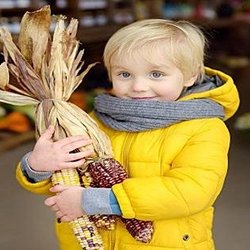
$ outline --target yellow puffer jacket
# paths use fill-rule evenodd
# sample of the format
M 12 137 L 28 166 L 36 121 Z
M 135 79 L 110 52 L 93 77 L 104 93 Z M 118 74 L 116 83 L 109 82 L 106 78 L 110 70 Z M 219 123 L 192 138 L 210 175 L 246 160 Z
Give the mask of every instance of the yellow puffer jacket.
M 198 119 L 179 123 L 166 128 L 138 133 L 118 132 L 99 124 L 101 128 L 108 134 L 112 142 L 115 158 L 124 166 L 130 177 L 122 183 L 114 186 L 113 190 L 117 198 L 122 211 L 123 217 L 154 221 L 154 234 L 152 240 L 149 244 L 141 243 L 133 239 L 131 235 L 127 232 L 122 223 L 118 222 L 116 230 L 111 232 L 101 231 L 106 250 L 210 250 L 214 249 L 211 230 L 213 218 L 213 204 L 222 189 L 227 170 L 227 156 L 230 138 L 228 130 L 223 121 L 217 118 L 208 119 Z M 221 72 L 207 68 L 207 75 L 217 75 L 225 82 L 221 87 L 200 93 L 192 94 L 181 99 L 182 100 L 197 98 L 210 98 L 224 106 L 227 119 L 235 113 L 239 104 L 238 94 L 231 78 Z M 80 250 L 68 224 L 62 223 L 56 225 L 57 234 L 60 242 L 61 250 Z M 48 193 L 48 189 L 51 185 L 49 181 L 45 181 L 38 183 L 29 183 L 23 175 L 19 166 L 17 170 L 17 179 L 23 187 L 35 193 Z

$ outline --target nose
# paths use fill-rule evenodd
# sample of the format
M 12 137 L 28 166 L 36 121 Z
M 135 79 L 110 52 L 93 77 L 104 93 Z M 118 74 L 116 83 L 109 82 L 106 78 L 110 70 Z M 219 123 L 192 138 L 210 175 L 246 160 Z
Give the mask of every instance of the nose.
M 132 86 L 133 91 L 138 92 L 143 92 L 148 90 L 148 85 L 145 79 L 137 78 L 139 79 L 134 79 Z

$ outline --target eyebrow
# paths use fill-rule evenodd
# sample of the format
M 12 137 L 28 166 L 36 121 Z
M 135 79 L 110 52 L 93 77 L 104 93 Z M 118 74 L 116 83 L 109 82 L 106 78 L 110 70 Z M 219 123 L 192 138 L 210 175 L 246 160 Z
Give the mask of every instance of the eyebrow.
M 149 66 L 155 69 L 169 69 L 169 66 L 165 64 L 155 64 L 149 63 Z
M 167 69 L 170 67 L 168 65 L 160 64 L 156 65 L 158 64 L 151 64 L 150 62 L 149 66 L 152 68 L 156 69 L 160 69 L 165 68 L 163 69 Z M 115 65 L 110 68 L 114 69 L 118 69 L 127 70 L 127 69 L 128 68 L 124 67 L 121 66 Z
M 120 66 L 116 65 L 115 65 L 110 68 L 112 69 L 125 70 L 127 70 L 127 68 L 125 67 Z

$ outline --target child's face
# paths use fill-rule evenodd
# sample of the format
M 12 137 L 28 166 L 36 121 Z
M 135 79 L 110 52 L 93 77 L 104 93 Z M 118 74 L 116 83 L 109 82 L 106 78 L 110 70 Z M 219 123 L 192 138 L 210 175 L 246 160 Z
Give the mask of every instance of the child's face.
M 194 83 L 194 79 L 185 80 L 183 74 L 180 69 L 175 66 L 167 57 L 163 55 L 162 51 L 155 50 L 150 57 L 150 61 L 143 58 L 140 54 L 136 54 L 136 56 L 128 57 L 125 56 L 121 58 L 114 55 L 111 62 L 111 75 L 113 86 L 112 92 L 115 96 L 126 99 L 157 100 L 175 101 L 180 95 L 185 85 L 186 86 L 190 86 Z

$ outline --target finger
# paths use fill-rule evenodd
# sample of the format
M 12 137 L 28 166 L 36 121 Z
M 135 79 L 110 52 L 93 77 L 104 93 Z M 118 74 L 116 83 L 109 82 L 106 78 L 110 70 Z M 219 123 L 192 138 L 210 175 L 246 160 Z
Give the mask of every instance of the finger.
M 67 216 L 62 216 L 60 219 L 60 221 L 65 222 L 69 222 L 73 220 L 74 219 L 72 219 Z
M 92 144 L 92 140 L 88 139 L 89 140 L 84 139 L 80 139 L 80 140 L 73 141 L 70 143 L 66 145 L 62 146 L 62 150 L 65 152 L 71 152 L 75 150 L 80 148 L 85 147 Z
M 55 196 L 54 196 L 47 198 L 44 202 L 45 205 L 50 207 L 56 204 L 56 201 Z
M 51 192 L 55 192 L 56 193 L 61 192 L 67 189 L 68 189 L 68 187 L 63 185 L 59 185 L 61 184 L 57 185 L 56 185 L 52 187 L 49 189 Z
M 80 151 L 82 152 L 72 153 L 68 154 L 65 159 L 66 162 L 77 161 L 88 157 L 94 154 L 94 150 L 90 149 L 86 149 L 88 150 Z
M 60 210 L 57 204 L 54 205 L 49 208 L 54 212 L 56 212 Z
M 51 139 L 54 133 L 55 129 L 53 125 L 50 125 L 46 130 L 41 136 L 42 139 L 47 139 L 47 140 Z
M 56 217 L 60 219 L 65 216 L 63 214 L 60 210 L 56 212 Z
M 76 136 L 72 136 L 61 139 L 58 141 L 54 143 L 61 147 L 63 147 L 67 145 L 69 145 L 74 142 L 81 140 L 86 140 L 84 141 L 90 140 L 90 138 L 84 135 L 74 135 Z
M 77 161 L 67 162 L 63 163 L 61 167 L 62 169 L 77 168 L 82 166 L 86 161 L 85 159 L 82 159 Z

